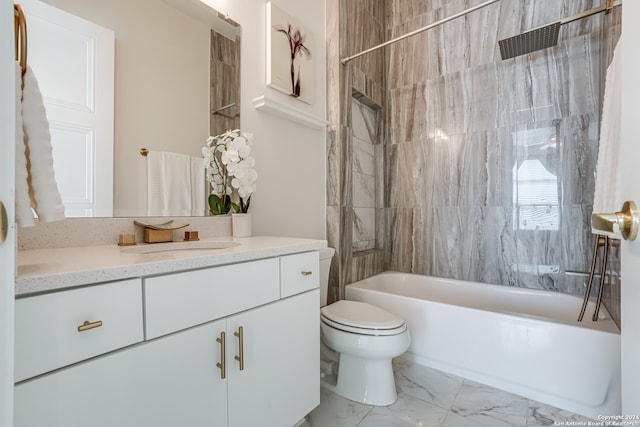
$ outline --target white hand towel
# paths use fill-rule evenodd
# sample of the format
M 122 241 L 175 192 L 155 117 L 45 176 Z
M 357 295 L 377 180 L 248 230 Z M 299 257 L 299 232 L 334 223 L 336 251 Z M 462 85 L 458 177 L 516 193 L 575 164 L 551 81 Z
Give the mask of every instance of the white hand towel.
M 147 156 L 148 216 L 191 216 L 191 156 L 168 152 L 150 151 Z
M 191 216 L 201 216 L 205 214 L 205 200 L 206 196 L 205 189 L 205 169 L 202 157 L 191 157 L 191 207 L 192 209 Z
M 607 69 L 600 132 L 599 150 L 598 155 L 593 209 L 593 213 L 612 213 L 618 211 L 622 207 L 620 162 L 620 122 L 621 106 L 620 102 L 621 94 L 621 38 L 615 47 L 612 61 Z M 615 238 L 621 238 L 615 234 L 597 230 L 592 228 L 592 233 L 604 235 Z
M 21 99 L 16 112 L 16 141 L 17 145 L 16 160 L 16 220 L 20 226 L 34 226 L 33 216 L 31 210 L 27 213 L 26 200 L 23 194 L 26 187 L 31 207 L 37 214 L 40 221 L 47 222 L 63 220 L 65 209 L 57 185 L 54 171 L 50 131 L 43 99 L 35 76 L 31 68 L 27 66 L 21 93 L 16 92 L 16 100 Z M 17 74 L 17 85 L 20 81 L 19 74 Z
M 20 227 L 27 227 L 35 225 L 34 217 L 30 205 L 30 199 L 27 181 L 27 161 L 22 118 L 22 106 L 21 69 L 20 65 L 16 62 L 16 123 L 15 128 L 16 148 L 15 155 L 16 159 L 15 164 L 15 204 L 16 208 L 15 213 L 16 221 Z

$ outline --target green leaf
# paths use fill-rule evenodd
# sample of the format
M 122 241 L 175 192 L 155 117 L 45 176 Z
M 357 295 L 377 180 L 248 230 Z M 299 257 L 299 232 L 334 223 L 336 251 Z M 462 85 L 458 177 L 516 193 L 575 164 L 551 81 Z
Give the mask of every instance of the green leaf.
M 218 196 L 214 194 L 211 194 L 208 199 L 210 210 L 210 212 L 214 215 L 226 214 L 229 212 L 231 203 L 230 197 L 227 195 L 223 196 L 223 200 Z
M 251 196 L 250 196 L 246 199 L 246 203 L 241 197 L 240 200 L 240 206 L 242 213 L 247 213 L 250 205 Z

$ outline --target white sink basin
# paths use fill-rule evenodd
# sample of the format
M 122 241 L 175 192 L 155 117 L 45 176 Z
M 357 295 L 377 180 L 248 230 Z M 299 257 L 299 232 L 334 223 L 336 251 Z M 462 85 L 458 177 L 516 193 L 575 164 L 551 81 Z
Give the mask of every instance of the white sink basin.
M 121 250 L 122 253 L 138 254 L 149 254 L 171 252 L 196 250 L 200 251 L 205 250 L 219 250 L 228 249 L 239 245 L 241 243 L 225 241 L 192 241 L 190 242 L 176 242 L 160 243 L 146 244 L 134 246 L 122 247 Z

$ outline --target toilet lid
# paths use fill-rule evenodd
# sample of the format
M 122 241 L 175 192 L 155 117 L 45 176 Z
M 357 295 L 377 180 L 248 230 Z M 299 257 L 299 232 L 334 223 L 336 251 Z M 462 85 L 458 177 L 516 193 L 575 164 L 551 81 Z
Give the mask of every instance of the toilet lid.
M 396 329 L 404 326 L 405 323 L 403 319 L 381 308 L 366 303 L 344 300 L 342 300 L 321 308 L 321 315 L 333 322 L 347 326 L 363 329 L 385 330 Z

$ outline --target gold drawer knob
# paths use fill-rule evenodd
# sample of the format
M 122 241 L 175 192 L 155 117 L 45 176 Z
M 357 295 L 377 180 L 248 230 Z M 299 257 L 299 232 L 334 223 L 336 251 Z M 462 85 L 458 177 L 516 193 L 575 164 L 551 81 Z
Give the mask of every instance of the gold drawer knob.
M 80 324 L 77 328 L 78 332 L 81 332 L 103 326 L 103 322 L 99 320 L 99 321 L 92 322 L 86 321 L 81 325 Z
M 301 271 L 302 276 L 307 276 L 312 275 L 312 271 Z

